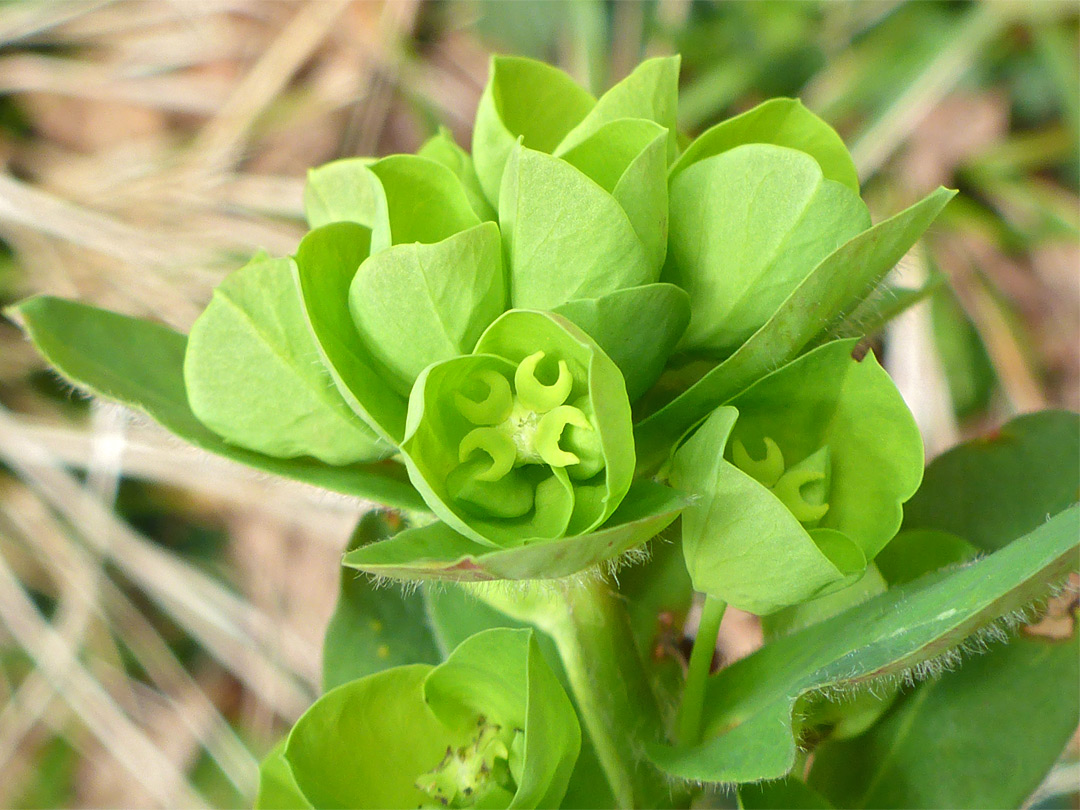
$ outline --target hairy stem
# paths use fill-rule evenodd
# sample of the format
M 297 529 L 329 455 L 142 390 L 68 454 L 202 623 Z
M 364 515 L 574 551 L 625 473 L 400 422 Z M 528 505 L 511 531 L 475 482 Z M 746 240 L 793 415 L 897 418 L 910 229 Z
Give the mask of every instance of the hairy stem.
M 620 808 L 670 806 L 670 791 L 660 775 L 642 760 L 644 743 L 660 734 L 661 722 L 659 707 L 632 634 L 629 618 L 624 606 L 606 584 L 601 582 L 568 589 L 565 593 L 565 608 L 548 621 L 546 628 L 557 645 L 584 723 Z
M 727 605 L 724 601 L 712 596 L 707 596 L 703 608 L 690 659 L 678 720 L 678 742 L 683 745 L 694 745 L 700 742 L 701 722 L 706 683 L 715 651 L 720 625 Z

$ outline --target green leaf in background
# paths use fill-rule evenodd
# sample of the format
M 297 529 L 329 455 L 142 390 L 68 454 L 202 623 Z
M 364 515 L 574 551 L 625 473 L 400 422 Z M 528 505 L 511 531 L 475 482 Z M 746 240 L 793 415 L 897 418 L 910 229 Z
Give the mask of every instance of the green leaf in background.
M 184 377 L 191 409 L 200 421 L 229 442 L 272 456 L 288 458 L 306 455 L 337 465 L 382 458 L 393 451 L 343 400 L 322 361 L 306 320 L 290 259 L 257 259 L 229 275 L 215 290 L 211 302 L 191 327 L 184 364 Z
M 741 810 L 830 810 L 833 806 L 815 790 L 795 777 L 790 776 L 780 780 L 760 782 L 756 784 L 739 785 L 738 797 Z
M 184 385 L 183 365 L 186 348 L 186 336 L 159 324 L 52 297 L 42 296 L 26 300 L 11 310 L 21 317 L 35 346 L 66 380 L 99 396 L 119 402 L 147 414 L 172 433 L 202 449 L 261 470 L 348 495 L 374 500 L 401 508 L 426 510 L 425 504 L 408 481 L 403 466 L 389 461 L 366 465 L 330 466 L 312 458 L 278 459 L 229 444 L 203 425 L 190 410 Z
M 663 703 L 675 705 L 685 680 L 679 646 L 682 641 L 684 624 L 693 602 L 694 589 L 685 565 L 682 549 L 676 533 L 673 529 L 654 539 L 649 546 L 649 559 L 620 570 L 617 575 L 619 596 L 624 601 L 641 658 L 650 674 L 654 688 Z
M 858 175 L 850 154 L 839 135 L 830 126 L 795 99 L 775 98 L 760 104 L 746 112 L 717 124 L 696 138 L 687 148 L 672 168 L 672 177 L 695 163 L 739 146 L 752 143 L 774 144 L 807 153 L 817 161 L 826 179 L 840 183 L 859 193 Z
M 485 630 L 500 627 L 519 629 L 531 627 L 528 623 L 512 618 L 481 600 L 465 588 L 448 582 L 426 583 L 421 589 L 427 611 L 428 623 L 443 649 L 452 650 L 470 637 Z M 554 649 L 554 657 L 547 656 L 547 660 L 554 666 L 562 666 Z M 540 644 L 550 643 L 546 637 L 538 633 L 537 638 Z
M 554 309 L 588 334 L 615 363 L 624 376 L 629 400 L 633 403 L 657 380 L 689 322 L 690 304 L 688 295 L 675 285 L 656 283 L 617 291 L 596 299 L 576 299 Z
M 375 214 L 371 228 L 371 254 L 376 254 L 394 245 L 414 243 L 434 244 L 460 232 L 479 225 L 481 221 L 473 209 L 460 179 L 451 169 L 436 161 L 414 155 L 400 154 L 380 159 L 368 166 L 375 188 Z
M 986 436 L 965 443 L 938 457 L 927 469 L 923 486 L 908 505 L 904 523 L 905 529 L 937 529 L 958 535 L 983 550 L 994 550 L 1076 502 L 1080 493 L 1080 414 L 1063 411 L 1045 411 L 1018 417 Z
M 810 599 L 857 577 L 900 527 L 903 504 L 918 488 L 924 460 L 918 428 L 894 384 L 870 353 L 858 362 L 851 355 L 855 341 L 837 341 L 812 351 L 759 381 L 711 416 L 676 453 L 671 473 L 672 486 L 701 498 L 683 515 L 683 545 L 694 588 L 761 616 Z
M 459 179 L 476 215 L 483 221 L 496 221 L 497 214 L 487 199 L 480 184 L 471 155 L 458 145 L 449 130 L 441 126 L 439 132 L 424 143 L 416 153 L 420 157 L 433 160 L 449 168 Z
M 780 365 L 793 359 L 817 335 L 837 322 L 867 297 L 924 232 L 955 192 L 940 188 L 913 206 L 863 232 L 822 261 L 757 332 L 730 357 L 707 373 L 686 391 L 639 423 L 635 431 L 639 472 L 653 472 L 662 467 L 673 446 L 686 431 L 716 408 Z
M 945 673 L 938 679 L 921 685 L 867 733 L 848 741 L 827 743 L 816 750 L 809 782 L 840 806 L 854 808 L 1021 808 L 1057 760 L 1080 721 L 1080 700 L 1076 686 L 1080 677 L 1080 647 L 1075 629 L 1070 641 L 1057 641 L 1023 636 L 965 662 L 959 670 Z
M 596 103 L 594 98 L 563 72 L 542 62 L 522 57 L 493 56 L 490 65 L 489 78 L 478 106 L 473 132 L 472 153 L 480 183 L 489 201 L 498 208 L 504 168 L 512 149 L 520 137 L 527 148 L 550 153 L 576 125 L 582 121 Z
M 1076 568 L 1078 538 L 1080 534 L 1080 507 L 1073 507 L 991 555 L 956 571 L 932 574 L 870 600 L 835 617 L 769 643 L 759 651 L 721 671 L 707 684 L 703 744 L 692 747 L 652 746 L 649 751 L 652 761 L 672 776 L 706 782 L 743 782 L 784 777 L 795 763 L 796 743 L 792 733 L 792 708 L 797 697 L 816 691 L 853 687 L 890 675 L 934 670 L 928 663 L 956 648 L 972 634 L 1046 596 L 1049 589 Z
M 588 534 L 543 541 L 525 539 L 522 545 L 506 549 L 496 549 L 479 544 L 455 532 L 442 522 L 402 532 L 387 540 L 351 551 L 344 559 L 345 565 L 373 574 L 402 580 L 437 579 L 468 581 L 540 579 L 565 577 L 613 559 L 641 545 L 671 524 L 689 501 L 686 497 L 666 487 L 647 481 L 638 481 L 633 486 L 621 506 L 601 528 Z
M 674 159 L 677 147 L 677 127 L 678 83 L 681 58 L 677 55 L 644 60 L 624 79 L 605 92 L 581 122 L 568 133 L 554 150 L 554 155 L 561 155 L 580 144 L 607 124 L 622 119 L 643 119 L 657 123 L 667 130 L 665 156 L 665 163 L 670 164 Z
M 876 558 L 876 563 L 882 575 L 891 587 L 907 583 L 928 572 L 974 559 L 978 553 L 978 549 L 962 538 L 947 532 L 915 529 L 902 531 L 886 545 Z
M 374 161 L 369 158 L 343 158 L 309 170 L 303 200 L 305 214 L 309 227 L 313 229 L 332 223 L 345 221 L 357 223 L 369 228 L 373 225 L 376 208 L 376 190 L 367 168 Z
M 407 396 L 416 378 L 427 365 L 470 352 L 482 332 L 506 307 L 499 228 L 492 222 L 486 222 L 431 244 L 412 243 L 395 245 L 365 259 L 356 272 L 349 291 L 349 309 L 363 343 L 385 369 L 399 392 Z
M 407 591 L 394 587 L 377 588 L 366 576 L 344 566 L 341 572 L 338 600 L 326 630 L 323 648 L 323 690 L 328 691 L 347 682 L 395 666 L 410 664 L 436 664 L 442 660 L 439 646 L 428 624 L 424 596 L 418 590 Z M 400 518 L 379 511 L 370 511 L 362 516 L 349 542 L 346 552 L 392 536 L 400 527 Z
M 370 230 L 354 223 L 344 222 L 318 228 L 308 233 L 300 243 L 295 258 L 296 279 L 308 325 L 327 369 L 341 395 L 353 410 L 389 443 L 398 444 L 403 440 L 408 400 L 395 391 L 378 370 L 376 361 L 358 333 L 349 310 L 349 291 L 358 267 L 368 255 Z
M 869 212 L 857 193 L 840 183 L 825 178 L 818 163 L 804 152 L 768 144 L 747 144 L 697 162 L 672 177 L 670 192 L 670 251 L 663 278 L 685 288 L 691 297 L 691 321 L 683 340 L 685 349 L 727 357 L 770 319 L 777 308 L 821 261 L 871 225 Z
M 499 213 L 506 260 L 509 268 L 511 302 L 517 308 L 550 309 L 573 299 L 596 297 L 620 289 L 658 281 L 659 267 L 650 257 L 626 212 L 613 195 L 568 162 L 522 146 L 515 146 L 506 162 Z
M 997 379 L 993 364 L 978 332 L 950 288 L 939 288 L 932 297 L 930 309 L 934 343 L 943 369 L 955 413 L 961 418 L 980 412 L 988 405 L 997 385 Z
M 530 630 L 492 629 L 468 638 L 440 666 L 413 665 L 394 668 L 347 683 L 325 694 L 296 723 L 286 742 L 285 758 L 303 795 L 315 808 L 366 808 L 406 807 L 467 802 L 486 807 L 533 807 L 559 804 L 580 748 L 580 730 L 572 705 L 545 661 Z
M 282 740 L 267 755 L 260 764 L 258 790 L 254 804 L 255 810 L 301 810 L 311 807 L 297 785 L 284 755 L 286 741 Z

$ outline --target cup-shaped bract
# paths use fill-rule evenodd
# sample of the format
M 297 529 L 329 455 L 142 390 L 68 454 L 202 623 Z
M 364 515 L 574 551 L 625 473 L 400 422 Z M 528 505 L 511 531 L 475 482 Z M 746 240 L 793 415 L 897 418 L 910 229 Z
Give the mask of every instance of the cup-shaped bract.
M 473 132 L 472 151 L 479 182 L 491 203 L 498 206 L 504 168 L 514 145 L 520 141 L 529 149 L 549 154 L 559 154 L 578 146 L 609 123 L 624 119 L 643 119 L 657 123 L 666 130 L 665 162 L 673 161 L 676 150 L 676 119 L 680 57 L 676 56 L 646 60 L 597 100 L 565 73 L 550 65 L 524 57 L 494 56 L 491 61 L 488 81 L 478 106 Z
M 870 353 L 860 360 L 852 359 L 853 341 L 837 341 L 816 349 L 766 377 L 711 415 L 674 455 L 671 484 L 701 498 L 683 513 L 684 552 L 696 588 L 761 616 L 806 601 L 855 580 L 900 527 L 903 503 L 914 494 L 921 480 L 923 456 L 921 439 L 915 422 L 894 384 Z
M 411 395 L 403 452 L 412 481 L 436 514 L 458 533 L 489 546 L 512 546 L 532 541 L 585 533 L 601 525 L 613 513 L 628 490 L 633 477 L 634 457 L 630 409 L 622 374 L 595 342 L 565 319 L 551 313 L 511 310 L 495 321 L 480 338 L 472 354 L 429 366 L 419 377 Z
M 727 357 L 768 321 L 777 309 L 823 259 L 871 225 L 868 210 L 856 191 L 841 183 L 825 177 L 817 160 L 803 151 L 770 144 L 746 144 L 697 161 L 672 177 L 670 188 L 670 246 L 664 279 L 679 285 L 691 295 L 691 319 L 682 343 L 686 350 Z
M 580 726 L 571 704 L 529 630 L 492 629 L 470 636 L 439 666 L 418 664 L 393 668 L 347 683 L 324 694 L 295 724 L 280 755 L 295 800 L 314 808 L 389 808 L 436 807 L 531 808 L 557 806 L 564 794 L 580 748 Z
M 420 372 L 426 365 L 468 352 L 485 327 L 504 309 L 505 301 L 500 234 L 494 222 L 482 222 L 473 209 L 459 177 L 442 163 L 416 156 L 396 155 L 372 163 L 366 169 L 375 188 L 370 255 L 359 265 L 349 291 L 349 305 L 355 325 L 370 352 L 383 369 L 390 384 L 406 395 Z
M 675 154 L 675 116 L 679 62 L 677 57 L 647 60 L 597 101 L 557 69 L 526 58 L 494 57 L 489 82 L 478 109 L 472 149 L 480 184 L 498 211 L 509 266 L 510 300 L 514 307 L 550 309 L 572 300 L 597 298 L 617 290 L 657 281 L 667 248 L 667 168 Z

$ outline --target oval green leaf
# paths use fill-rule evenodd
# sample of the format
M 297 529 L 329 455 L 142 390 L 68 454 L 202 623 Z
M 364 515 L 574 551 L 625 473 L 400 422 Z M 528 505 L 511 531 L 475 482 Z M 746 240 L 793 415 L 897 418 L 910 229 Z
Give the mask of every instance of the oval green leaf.
M 773 316 L 774 312 L 823 259 L 871 225 L 868 210 L 858 195 L 845 186 L 825 178 L 818 163 L 805 153 L 779 146 L 752 143 L 697 162 L 672 178 L 670 192 L 670 249 L 664 278 L 686 289 L 692 301 L 691 321 L 683 340 L 685 349 L 727 357 Z
M 230 442 L 272 456 L 290 458 L 307 455 L 337 465 L 386 457 L 392 450 L 344 401 L 325 367 L 307 322 L 293 273 L 292 259 L 258 259 L 230 275 L 216 289 L 210 303 L 192 326 L 184 362 L 184 376 L 191 408 L 201 422 Z
M 550 153 L 596 104 L 596 100 L 565 73 L 545 63 L 523 57 L 493 56 L 490 63 L 489 78 L 478 105 L 473 132 L 472 153 L 480 183 L 489 201 L 498 209 L 504 168 L 511 151 L 520 137 L 528 148 Z
M 776 98 L 762 103 L 744 113 L 717 124 L 696 138 L 687 148 L 672 168 L 672 177 L 699 161 L 745 144 L 762 143 L 787 147 L 807 153 L 817 161 L 826 179 L 841 183 L 858 194 L 859 182 L 856 167 L 840 136 L 827 124 L 796 99 Z
M 188 403 L 182 372 L 187 338 L 166 326 L 61 299 L 42 296 L 25 301 L 13 310 L 24 320 L 33 344 L 67 381 L 92 393 L 139 410 L 182 439 L 206 451 L 270 473 L 341 493 L 407 509 L 426 510 L 426 505 L 409 482 L 403 466 L 391 461 L 360 465 L 332 466 L 308 457 L 282 459 L 247 450 L 227 442 L 206 427 L 194 416 Z

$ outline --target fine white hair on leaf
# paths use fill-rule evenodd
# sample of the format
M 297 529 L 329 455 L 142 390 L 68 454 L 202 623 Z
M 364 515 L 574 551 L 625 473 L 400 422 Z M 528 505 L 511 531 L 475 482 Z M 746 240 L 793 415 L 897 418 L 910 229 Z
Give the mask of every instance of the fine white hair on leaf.
M 987 652 L 996 645 L 1010 642 L 1021 628 L 1038 620 L 1045 612 L 1050 600 L 1070 588 L 1068 579 L 1047 584 L 1045 593 L 1022 606 L 998 616 L 948 649 L 896 671 L 871 677 L 863 676 L 854 666 L 844 675 L 827 684 L 808 690 L 792 700 L 793 728 L 806 718 L 805 709 L 807 699 L 818 698 L 832 702 L 846 702 L 866 693 L 882 697 L 892 688 L 910 689 L 925 681 L 934 679 L 961 666 L 966 657 Z M 705 782 L 674 777 L 669 774 L 668 778 L 672 783 L 720 791 L 737 788 L 739 783 L 721 782 Z M 774 781 L 769 778 L 740 783 L 745 785 Z M 794 742 L 798 748 L 803 745 L 797 734 Z
M 604 581 L 613 581 L 618 586 L 617 573 L 627 567 L 643 564 L 651 558 L 651 551 L 647 542 L 625 551 L 615 557 L 599 562 L 572 574 L 562 577 L 538 579 L 499 579 L 459 582 L 466 585 L 499 588 L 503 595 L 510 597 L 531 595 L 545 588 L 578 588 Z M 366 572 L 376 588 L 399 585 L 408 593 L 423 583 L 442 583 L 459 581 L 442 579 L 434 576 L 408 579 Z

